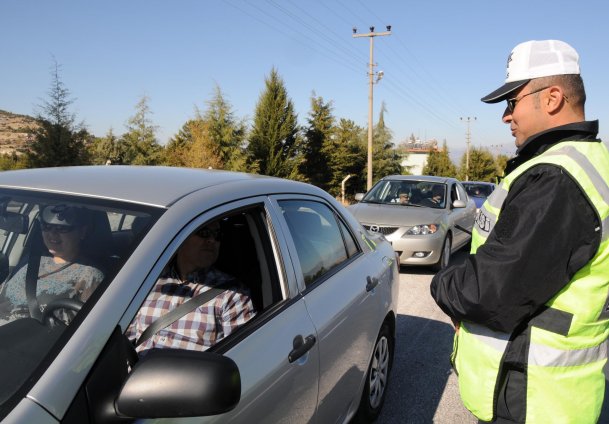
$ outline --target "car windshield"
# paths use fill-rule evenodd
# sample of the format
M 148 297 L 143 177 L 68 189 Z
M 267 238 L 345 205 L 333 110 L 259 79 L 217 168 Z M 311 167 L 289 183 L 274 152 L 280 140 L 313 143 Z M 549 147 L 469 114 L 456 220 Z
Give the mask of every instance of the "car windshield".
M 96 199 L 22 190 L 0 190 L 0 335 L 0 374 L 2 381 L 0 388 L 0 409 L 23 384 L 35 381 L 33 374 L 42 372 L 40 365 L 50 353 L 59 351 L 60 347 L 53 349 L 53 345 L 61 343 L 61 335 L 74 330 L 128 258 L 152 225 L 162 213 L 162 209 Z
M 494 186 L 490 184 L 485 184 L 463 183 L 464 186 L 469 196 L 478 197 L 487 197 L 491 194 L 494 189 Z
M 446 184 L 417 180 L 381 180 L 363 197 L 362 202 L 369 203 L 385 204 L 399 206 L 412 206 L 419 207 L 444 208 L 446 196 Z

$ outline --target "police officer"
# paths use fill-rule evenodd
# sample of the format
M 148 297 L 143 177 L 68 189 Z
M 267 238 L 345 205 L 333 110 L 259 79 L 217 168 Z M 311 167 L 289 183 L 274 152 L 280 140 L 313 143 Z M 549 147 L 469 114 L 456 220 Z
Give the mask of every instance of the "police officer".
M 456 330 L 454 349 L 451 360 L 458 374 L 461 397 L 466 407 L 483 422 L 510 423 L 592 423 L 598 420 L 603 402 L 605 379 L 603 370 L 607 357 L 607 338 L 609 334 L 609 152 L 597 137 L 599 121 L 585 121 L 584 106 L 586 95 L 580 74 L 579 55 L 569 44 L 555 40 L 522 42 L 513 49 L 508 59 L 505 84 L 481 100 L 487 103 L 507 102 L 502 121 L 509 125 L 517 147 L 516 156 L 508 162 L 502 182 L 481 208 L 473 233 L 471 253 L 465 263 L 442 270 L 432 280 L 431 293 L 438 305 L 455 322 Z

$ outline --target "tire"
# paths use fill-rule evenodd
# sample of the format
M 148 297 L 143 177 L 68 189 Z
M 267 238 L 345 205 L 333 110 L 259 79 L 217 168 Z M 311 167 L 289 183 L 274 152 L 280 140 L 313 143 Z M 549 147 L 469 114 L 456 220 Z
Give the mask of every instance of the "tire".
M 434 264 L 432 268 L 436 271 L 439 271 L 447 267 L 450 261 L 451 247 L 451 237 L 449 233 L 445 239 L 443 245 L 440 258 L 436 264 Z
M 372 358 L 367 371 L 364 389 L 358 410 L 352 422 L 353 423 L 370 423 L 375 421 L 380 413 L 385 400 L 394 353 L 394 342 L 393 337 L 387 324 L 383 324 L 378 336 L 375 344 Z

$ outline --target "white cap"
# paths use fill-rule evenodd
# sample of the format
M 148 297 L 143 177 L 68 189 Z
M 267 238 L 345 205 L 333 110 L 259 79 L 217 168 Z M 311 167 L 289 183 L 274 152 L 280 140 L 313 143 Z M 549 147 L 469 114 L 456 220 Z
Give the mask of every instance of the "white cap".
M 515 90 L 521 87 L 532 79 L 555 75 L 580 74 L 579 56 L 575 49 L 565 42 L 557 40 L 545 40 L 539 41 L 533 40 L 519 44 L 513 49 L 508 58 L 506 79 L 504 85 L 481 99 L 485 103 L 494 103 L 504 100 Z

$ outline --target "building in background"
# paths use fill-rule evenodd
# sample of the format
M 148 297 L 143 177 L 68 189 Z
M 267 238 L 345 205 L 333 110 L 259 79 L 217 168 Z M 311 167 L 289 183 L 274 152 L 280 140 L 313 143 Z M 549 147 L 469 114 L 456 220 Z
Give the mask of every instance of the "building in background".
M 439 151 L 437 140 L 434 139 L 423 141 L 411 135 L 407 140 L 403 142 L 398 146 L 398 150 L 402 157 L 401 164 L 404 172 L 413 175 L 422 175 L 430 152 L 433 151 Z

